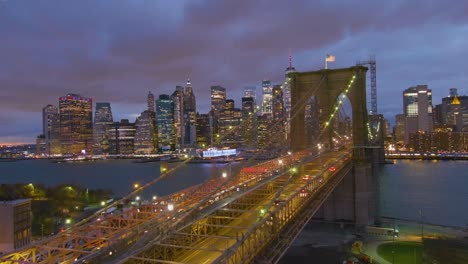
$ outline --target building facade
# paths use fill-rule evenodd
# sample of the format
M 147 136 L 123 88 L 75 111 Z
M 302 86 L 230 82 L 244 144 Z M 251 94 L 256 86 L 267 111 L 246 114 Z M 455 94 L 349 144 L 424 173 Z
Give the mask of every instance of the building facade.
M 403 93 L 403 105 L 405 117 L 405 144 L 409 143 L 410 134 L 418 132 L 425 132 L 430 133 L 432 132 L 433 124 L 432 89 L 428 89 L 427 85 L 419 85 L 406 89 Z
M 211 126 L 211 115 L 207 114 L 198 114 L 197 112 L 197 127 L 196 125 L 197 133 L 197 144 L 199 148 L 203 148 L 204 149 L 212 145 L 212 140 L 211 135 L 212 137 Z
M 273 101 L 272 103 L 273 95 L 273 87 L 270 80 L 265 80 L 263 81 L 262 82 L 262 115 L 268 114 L 272 114 L 273 110 Z
M 155 112 L 147 111 L 143 111 L 137 118 L 135 124 L 136 129 L 135 132 L 135 154 L 142 154 L 147 155 L 156 153 L 157 134 L 156 133 L 156 119 L 155 121 L 156 116 Z
M 31 241 L 31 225 L 32 221 L 31 216 L 31 199 L 17 199 L 19 200 L 4 201 L 0 201 L 0 211 L 2 215 L 0 219 L 0 253 L 10 252 L 28 245 Z
M 92 98 L 87 98 L 77 94 L 67 94 L 67 95 L 59 98 L 60 134 L 61 152 L 63 154 L 72 154 L 91 153 L 93 145 L 92 116 Z
M 240 109 L 235 108 L 234 100 L 230 99 L 226 100 L 225 109 L 220 112 L 219 117 L 219 125 L 220 145 L 223 147 L 237 148 L 243 144 L 243 136 L 240 130 L 241 118 L 242 117 Z
M 109 151 L 111 155 L 133 155 L 135 150 L 135 134 L 136 132 L 135 123 L 130 123 L 128 119 L 123 119 L 119 122 L 115 122 L 109 126 L 108 130 L 109 142 L 110 148 L 109 146 Z
M 156 102 L 157 122 L 158 144 L 158 151 L 163 152 L 174 151 L 175 149 L 176 141 L 174 125 L 174 103 L 172 99 L 167 95 L 161 94 Z
M 60 154 L 61 151 L 60 146 L 60 118 L 57 106 L 50 105 L 46 105 L 42 110 L 42 117 L 43 131 L 45 146 L 44 154 L 49 155 Z
M 154 96 L 151 92 L 150 90 L 147 96 L 147 111 L 151 112 L 155 112 L 155 100 Z
M 256 148 L 257 138 L 257 117 L 256 112 L 255 101 L 253 97 L 242 97 L 242 110 L 241 108 L 242 116 L 242 123 L 243 141 L 243 145 L 247 148 Z
M 94 141 L 93 149 L 93 153 L 97 155 L 104 155 L 109 154 L 109 138 L 107 133 L 109 126 L 113 124 L 113 118 L 110 103 L 106 102 L 96 102 L 96 107 L 94 119 L 93 132 L 93 143 Z
M 184 109 L 184 87 L 180 86 L 176 86 L 176 90 L 174 92 L 171 96 L 172 101 L 173 99 L 174 105 L 174 127 L 176 140 L 176 144 L 175 149 L 179 149 L 183 148 L 184 144 L 185 136 L 185 132 Z
M 192 85 L 188 78 L 186 86 L 184 97 L 184 110 L 183 108 L 185 126 L 184 135 L 184 147 L 195 148 L 197 140 L 196 137 L 196 100 L 195 96 L 193 92 Z
M 214 142 L 213 143 L 214 145 L 218 145 L 220 136 L 219 133 L 219 115 L 222 110 L 224 110 L 225 106 L 226 98 L 226 88 L 225 88 L 221 86 L 211 86 L 211 109 L 210 113 L 212 117 L 212 138 Z

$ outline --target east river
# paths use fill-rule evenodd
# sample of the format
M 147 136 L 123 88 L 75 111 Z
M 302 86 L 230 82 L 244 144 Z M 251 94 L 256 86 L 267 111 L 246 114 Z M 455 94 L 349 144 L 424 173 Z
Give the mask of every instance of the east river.
M 421 214 L 424 222 L 443 225 L 464 226 L 468 225 L 468 161 L 442 161 L 400 160 L 392 165 L 385 165 L 380 172 L 380 212 L 384 216 L 415 220 L 420 220 Z M 48 186 L 63 184 L 78 184 L 86 188 L 95 188 L 111 189 L 116 197 L 120 197 L 132 191 L 134 183 L 143 184 L 159 177 L 159 163 L 134 163 L 130 160 L 109 160 L 93 162 L 73 163 L 55 163 L 45 160 L 27 160 L 14 162 L 0 162 L 0 183 L 42 183 Z M 212 175 L 220 175 L 227 169 L 225 164 L 188 164 L 180 167 L 172 177 L 162 180 L 142 193 L 143 199 L 151 199 L 152 195 L 162 196 L 202 182 Z M 177 166 L 181 163 L 170 163 L 171 168 Z

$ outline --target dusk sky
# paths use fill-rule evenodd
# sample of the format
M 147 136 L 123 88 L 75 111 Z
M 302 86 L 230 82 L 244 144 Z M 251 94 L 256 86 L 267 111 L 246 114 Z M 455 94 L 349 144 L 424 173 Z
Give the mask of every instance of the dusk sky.
M 41 108 L 48 104 L 58 105 L 58 97 L 72 92 L 93 98 L 95 102 L 111 102 L 115 120 L 128 117 L 131 121 L 146 108 L 146 96 L 149 90 L 156 96 L 163 93 L 171 94 L 177 85 L 184 85 L 189 74 L 196 95 L 198 112 L 207 113 L 210 104 L 209 93 L 211 85 L 222 85 L 228 89 L 228 97 L 236 100 L 236 106 L 240 107 L 241 92 L 247 86 L 257 86 L 258 95 L 262 79 L 271 79 L 275 84 L 284 81 L 284 71 L 288 65 L 288 48 L 292 49 L 294 67 L 299 71 L 317 70 L 323 68 L 325 53 L 336 55 L 336 62 L 329 64 L 330 68 L 348 67 L 374 54 L 377 60 L 378 111 L 393 123 L 395 114 L 402 112 L 402 90 L 414 85 L 427 84 L 433 91 L 433 104 L 439 104 L 452 87 L 459 88 L 459 94 L 468 94 L 468 1 L 421 0 L 403 1 L 278 1 L 264 0 L 206 1 L 80 0 L 76 1 L 0 0 L 0 142 L 34 142 L 37 135 L 41 133 Z

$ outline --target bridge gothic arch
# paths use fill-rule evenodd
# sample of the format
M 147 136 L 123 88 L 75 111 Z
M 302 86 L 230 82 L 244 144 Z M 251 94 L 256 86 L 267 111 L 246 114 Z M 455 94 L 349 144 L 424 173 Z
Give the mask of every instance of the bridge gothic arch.
M 366 76 L 367 68 L 363 66 L 354 66 L 354 67 L 338 69 L 323 69 L 318 71 L 304 72 L 293 72 L 288 75 L 291 86 L 291 102 L 292 106 L 291 117 L 291 150 L 296 151 L 306 148 L 305 121 L 305 106 L 308 99 L 314 97 L 319 108 L 319 120 L 322 128 L 320 140 L 329 147 L 333 147 L 332 135 L 333 135 L 332 125 L 325 126 L 334 110 L 337 100 L 339 100 L 340 94 L 346 94 L 351 104 L 353 121 L 352 119 L 353 146 L 359 148 L 368 145 L 368 131 L 367 127 L 368 121 L 366 94 Z

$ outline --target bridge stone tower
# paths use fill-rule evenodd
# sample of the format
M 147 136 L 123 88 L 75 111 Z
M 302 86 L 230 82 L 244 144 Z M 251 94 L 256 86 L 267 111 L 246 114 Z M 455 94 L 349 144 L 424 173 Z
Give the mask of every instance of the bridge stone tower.
M 291 147 L 292 151 L 298 151 L 306 148 L 305 119 L 305 102 L 314 95 L 318 105 L 320 123 L 325 124 L 331 115 L 339 97 L 348 87 L 350 81 L 354 76 L 354 81 L 347 94 L 352 106 L 353 157 L 353 167 L 352 174 L 345 177 L 342 182 L 323 205 L 321 212 L 323 218 L 330 221 L 341 220 L 350 220 L 359 225 L 373 224 L 375 215 L 375 204 L 372 190 L 375 189 L 372 166 L 373 150 L 369 147 L 368 126 L 368 116 L 366 96 L 366 76 L 367 68 L 363 66 L 354 66 L 349 68 L 335 69 L 325 69 L 309 72 L 294 72 L 289 74 L 291 85 L 291 99 L 293 107 L 291 113 Z M 332 149 L 333 145 L 333 126 L 322 127 L 320 140 L 325 147 Z

